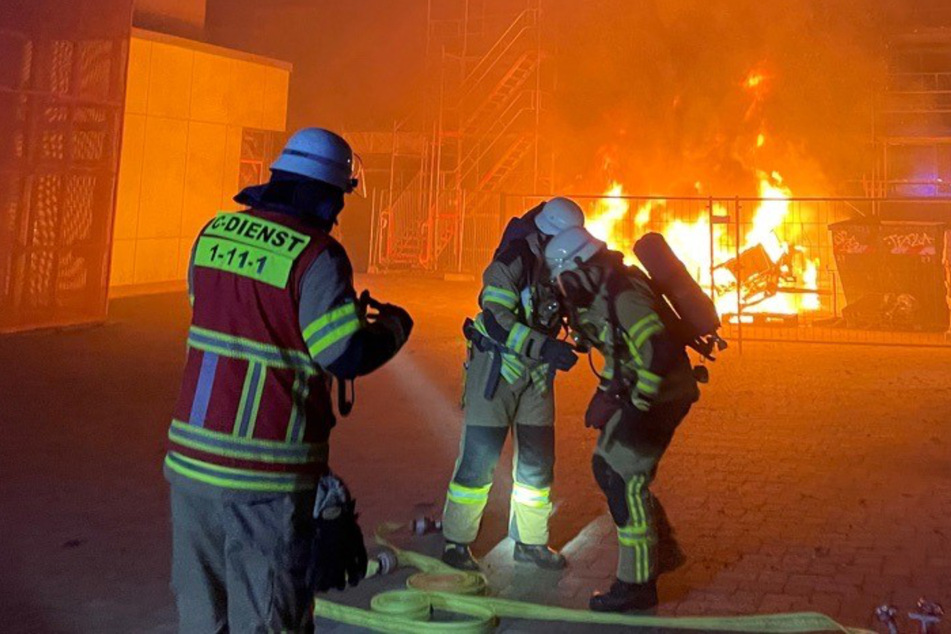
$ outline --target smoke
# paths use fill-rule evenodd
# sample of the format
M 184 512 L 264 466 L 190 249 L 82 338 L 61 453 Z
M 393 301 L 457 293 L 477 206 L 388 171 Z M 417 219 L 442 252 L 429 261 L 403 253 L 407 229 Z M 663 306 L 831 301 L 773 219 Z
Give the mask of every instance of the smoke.
M 318 125 L 347 130 L 390 130 L 394 121 L 407 115 L 414 107 L 426 79 L 424 75 L 426 20 L 426 1 L 394 2 L 387 0 L 367 0 L 358 3 L 318 2 L 310 0 L 208 0 L 207 36 L 215 43 L 288 61 L 294 63 L 288 111 L 288 128 Z
M 796 194 L 841 194 L 844 181 L 861 178 L 871 164 L 872 99 L 884 80 L 886 31 L 904 14 L 925 6 L 942 7 L 945 0 L 719 0 L 542 0 L 542 24 L 548 63 L 545 81 L 548 131 L 556 156 L 556 187 L 571 192 L 603 191 L 609 180 L 618 179 L 629 192 L 667 194 L 756 194 L 757 171 L 778 171 Z M 390 130 L 393 122 L 425 107 L 440 72 L 425 61 L 427 1 L 372 0 L 358 3 L 328 3 L 309 0 L 209 0 L 208 33 L 213 41 L 293 61 L 289 127 L 320 124 L 352 130 Z M 470 12 L 517 14 L 522 1 L 482 0 L 470 4 Z M 460 12 L 464 0 L 445 0 L 431 5 Z M 762 77 L 753 87 L 748 84 L 752 73 Z
M 566 188 L 589 191 L 616 177 L 628 190 L 643 193 L 699 193 L 723 194 L 755 194 L 756 170 L 781 172 L 797 193 L 829 194 L 841 181 L 862 175 L 871 131 L 871 100 L 884 75 L 884 54 L 879 3 L 869 0 L 763 2 L 755 0 L 708 2 L 697 0 L 598 0 L 582 3 L 552 0 L 550 39 L 558 81 L 553 105 L 559 161 Z

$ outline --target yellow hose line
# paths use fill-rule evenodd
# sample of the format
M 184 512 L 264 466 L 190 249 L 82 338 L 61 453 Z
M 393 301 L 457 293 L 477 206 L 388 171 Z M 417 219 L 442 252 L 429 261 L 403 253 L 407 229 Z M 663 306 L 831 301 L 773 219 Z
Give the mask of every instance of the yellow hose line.
M 487 606 L 457 603 L 457 595 L 432 594 L 409 590 L 383 592 L 372 599 L 370 610 L 341 605 L 319 598 L 315 600 L 315 616 L 379 632 L 398 634 L 409 634 L 433 632 L 444 632 L 452 634 L 480 634 L 494 632 L 497 624 L 496 615 Z M 433 609 L 469 617 L 468 619 L 436 622 L 429 620 Z M 442 596 L 450 596 L 451 600 L 444 600 Z
M 636 628 L 642 627 L 712 631 L 747 632 L 767 634 L 797 634 L 811 632 L 843 632 L 847 634 L 875 634 L 867 630 L 845 627 L 824 614 L 808 612 L 730 617 L 665 617 L 602 613 L 562 608 L 482 596 L 486 586 L 482 574 L 460 572 L 433 558 L 418 553 L 396 549 L 385 536 L 400 526 L 387 523 L 377 531 L 376 542 L 395 551 L 400 564 L 417 568 L 422 571 L 410 577 L 407 584 L 411 589 L 385 592 L 372 598 L 370 610 L 341 605 L 319 598 L 315 599 L 314 616 L 385 633 L 445 632 L 453 634 L 479 634 L 493 631 L 500 618 L 522 619 L 594 625 L 615 625 Z M 435 622 L 430 620 L 433 610 L 469 618 Z

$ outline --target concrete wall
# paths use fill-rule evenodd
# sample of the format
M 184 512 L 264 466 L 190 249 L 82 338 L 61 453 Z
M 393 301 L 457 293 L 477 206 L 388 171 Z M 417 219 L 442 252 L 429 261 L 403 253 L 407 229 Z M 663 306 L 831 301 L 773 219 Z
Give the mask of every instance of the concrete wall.
M 279 62 L 135 28 L 131 42 L 127 94 L 120 165 L 110 285 L 115 293 L 142 292 L 184 281 L 191 244 L 199 230 L 218 210 L 236 208 L 231 198 L 237 191 L 243 128 L 284 131 L 290 66 Z

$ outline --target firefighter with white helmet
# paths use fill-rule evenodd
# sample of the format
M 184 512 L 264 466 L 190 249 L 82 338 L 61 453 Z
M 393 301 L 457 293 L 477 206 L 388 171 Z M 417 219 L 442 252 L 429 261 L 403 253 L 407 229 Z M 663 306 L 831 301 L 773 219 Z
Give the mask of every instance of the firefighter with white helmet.
M 327 129 L 308 128 L 294 134 L 272 167 L 268 183 L 244 189 L 234 199 L 249 208 L 239 213 L 221 213 L 202 230 L 192 250 L 187 282 L 193 310 L 183 382 L 168 435 L 165 475 L 170 484 L 173 533 L 172 579 L 182 631 L 312 631 L 312 593 L 357 583 L 366 572 L 367 558 L 352 499 L 342 481 L 331 473 L 327 465 L 330 430 L 335 424 L 330 385 L 371 373 L 392 358 L 408 339 L 414 322 L 402 307 L 372 302 L 377 312 L 369 316 L 354 292 L 351 266 L 344 248 L 329 235 L 346 197 L 361 185 L 358 161 L 345 140 Z
M 555 370 L 568 371 L 578 360 L 570 344 L 558 339 L 563 315 L 547 282 L 550 276 L 544 266 L 544 245 L 555 235 L 568 228 L 582 226 L 585 214 L 573 200 L 555 197 L 510 222 L 492 261 L 483 274 L 483 287 L 479 297 L 481 312 L 474 320 L 467 320 L 464 331 L 469 342 L 464 397 L 465 419 L 459 456 L 449 485 L 443 518 L 443 531 L 446 542 L 443 560 L 454 567 L 470 570 L 479 568 L 468 547 L 477 536 L 503 443 L 511 430 L 514 446 L 514 479 L 510 505 L 509 533 L 515 543 L 514 559 L 549 569 L 564 568 L 565 557 L 548 547 L 554 456 L 554 400 L 552 391 Z
M 544 255 L 566 307 L 570 327 L 580 344 L 599 349 L 606 361 L 599 386 L 586 411 L 585 424 L 600 431 L 592 462 L 595 478 L 605 495 L 618 532 L 619 552 L 616 580 L 608 592 L 595 594 L 590 601 L 591 610 L 620 611 L 653 608 L 657 603 L 656 577 L 680 563 L 672 560 L 680 555 L 659 502 L 649 489 L 660 460 L 673 437 L 674 432 L 700 394 L 685 349 L 665 327 L 659 312 L 664 298 L 655 293 L 648 278 L 640 269 L 624 266 L 622 254 L 612 251 L 582 228 L 570 228 L 549 241 Z M 664 553 L 659 550 L 660 541 L 670 549 Z
M 535 227 L 543 234 L 550 237 L 555 236 L 569 228 L 584 226 L 584 216 L 583 212 L 577 203 L 569 198 L 561 197 L 556 197 L 543 204 L 535 210 L 534 223 Z M 531 211 L 526 215 L 532 215 Z

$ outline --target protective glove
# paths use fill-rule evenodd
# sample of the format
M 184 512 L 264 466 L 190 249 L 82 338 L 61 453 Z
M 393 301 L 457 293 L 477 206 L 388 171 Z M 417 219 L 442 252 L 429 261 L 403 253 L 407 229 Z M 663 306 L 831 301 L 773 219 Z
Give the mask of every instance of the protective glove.
M 378 313 L 375 320 L 384 324 L 393 332 L 396 339 L 398 350 L 408 340 L 414 325 L 413 320 L 407 311 L 401 307 L 393 304 L 381 304 L 377 307 Z
M 332 473 L 321 478 L 314 510 L 315 522 L 311 563 L 308 573 L 308 585 L 315 592 L 325 592 L 332 588 L 343 590 L 347 585 L 356 586 L 366 575 L 368 559 L 355 508 L 355 503 L 342 481 Z
M 631 398 L 631 401 L 634 407 L 641 412 L 648 412 L 653 404 L 653 397 L 648 396 L 640 392 L 636 392 Z
M 550 364 L 558 370 L 567 371 L 571 369 L 577 362 L 578 358 L 571 344 L 560 340 L 549 338 L 543 344 L 540 353 L 541 360 Z

